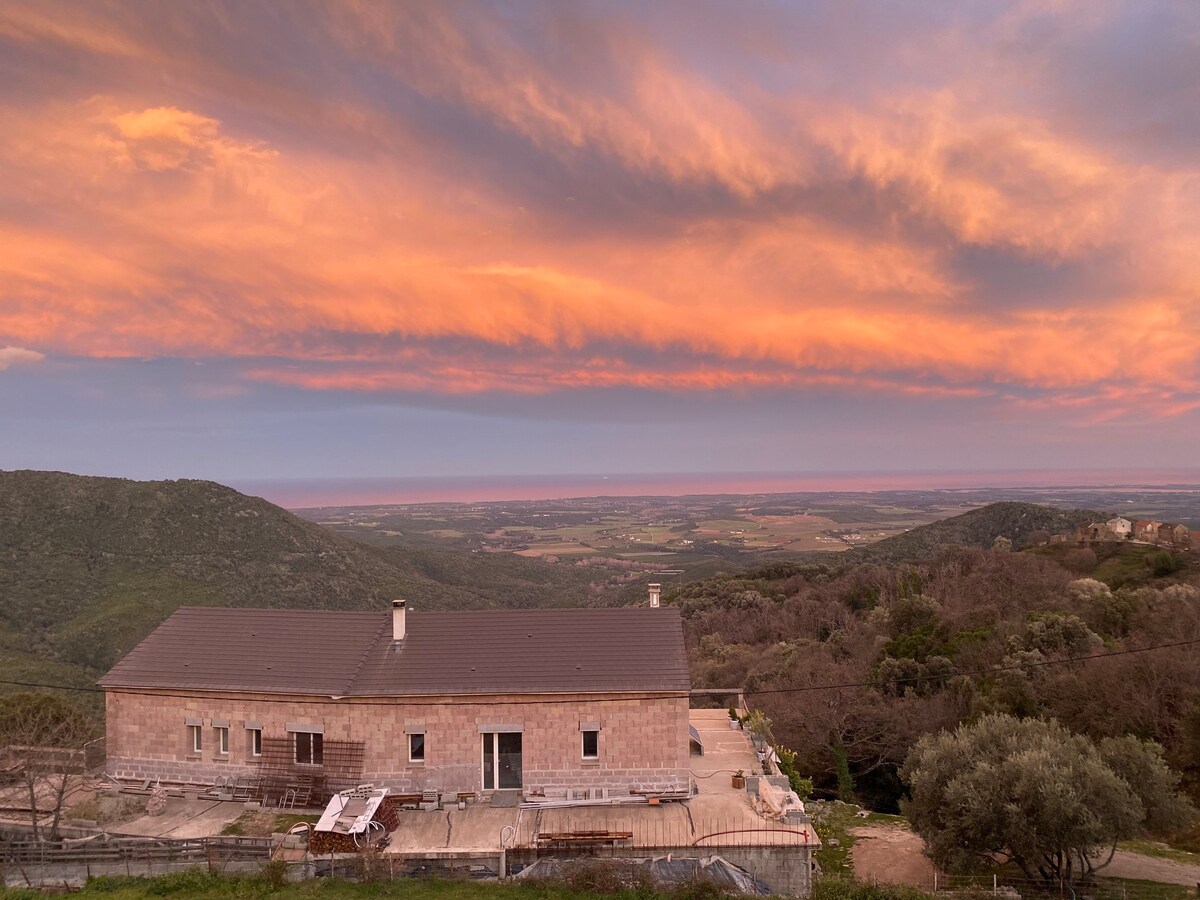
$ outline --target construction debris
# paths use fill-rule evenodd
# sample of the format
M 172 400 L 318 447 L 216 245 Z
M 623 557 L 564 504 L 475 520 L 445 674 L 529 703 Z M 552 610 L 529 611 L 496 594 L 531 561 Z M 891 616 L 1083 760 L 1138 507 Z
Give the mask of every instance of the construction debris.
M 353 790 L 341 792 L 331 798 L 323 815 L 315 826 L 309 841 L 309 851 L 315 854 L 357 852 L 368 847 L 381 847 L 387 843 L 388 835 L 399 826 L 399 816 L 386 788 L 377 789 L 370 786 L 362 786 Z
M 581 831 L 561 832 L 539 834 L 536 839 L 539 844 L 599 844 L 632 839 L 633 831 L 627 831 L 580 830 Z

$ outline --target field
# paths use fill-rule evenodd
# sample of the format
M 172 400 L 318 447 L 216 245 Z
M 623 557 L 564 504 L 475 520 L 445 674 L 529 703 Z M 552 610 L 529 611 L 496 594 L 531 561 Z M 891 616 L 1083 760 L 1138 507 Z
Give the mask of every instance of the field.
M 901 502 L 885 496 L 847 494 L 726 496 L 665 498 L 590 498 L 474 504 L 426 504 L 308 509 L 297 512 L 342 534 L 367 543 L 513 553 L 527 557 L 569 561 L 585 560 L 642 562 L 670 569 L 688 569 L 711 557 L 750 565 L 757 557 L 820 551 L 837 552 L 865 544 L 983 505 L 945 492 L 933 492 Z
M 834 554 L 872 543 L 1006 498 L 1068 508 L 1115 510 L 1132 517 L 1158 517 L 1200 527 L 1200 490 L 1182 489 L 1103 489 L 949 490 L 650 497 L 590 497 L 553 500 L 332 507 L 296 510 L 301 515 L 356 540 L 379 545 L 490 553 L 509 553 L 546 562 L 596 567 L 597 576 L 619 577 L 621 572 L 661 572 L 669 584 L 674 577 L 684 581 L 721 569 L 736 570 L 773 560 L 794 558 L 799 554 Z M 1112 565 L 1141 563 L 1137 560 Z

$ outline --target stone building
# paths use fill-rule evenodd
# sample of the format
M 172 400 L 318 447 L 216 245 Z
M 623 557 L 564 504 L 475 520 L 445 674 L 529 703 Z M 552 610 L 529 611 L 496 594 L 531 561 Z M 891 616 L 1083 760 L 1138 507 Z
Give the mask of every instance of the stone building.
M 1126 518 L 1121 516 L 1116 516 L 1107 521 L 1105 524 L 1111 533 L 1121 540 L 1129 538 L 1133 529 L 1133 522 Z
M 100 680 L 106 694 L 108 774 L 119 778 L 205 784 L 258 783 L 266 800 L 293 790 L 316 800 L 353 783 L 372 782 L 401 793 L 521 791 L 684 792 L 689 790 L 689 680 L 680 615 L 673 607 L 644 608 L 411 612 L 399 600 L 391 613 L 186 607 L 179 609 Z
M 1172 544 L 1178 549 L 1190 549 L 1191 543 L 1191 531 L 1187 526 L 1180 524 L 1175 524 L 1171 530 L 1171 536 Z

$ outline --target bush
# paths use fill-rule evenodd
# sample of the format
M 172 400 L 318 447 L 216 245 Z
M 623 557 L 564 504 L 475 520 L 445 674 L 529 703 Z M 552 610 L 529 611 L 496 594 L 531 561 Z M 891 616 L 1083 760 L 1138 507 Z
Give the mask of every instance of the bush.
M 796 793 L 800 800 L 804 801 L 810 798 L 814 787 L 812 779 L 801 775 L 796 765 L 797 753 L 789 748 L 776 745 L 775 749 L 780 770 L 787 777 L 792 791 Z
M 1168 551 L 1163 550 L 1146 556 L 1146 562 L 1154 577 L 1164 577 L 1175 573 L 1181 566 L 1180 561 Z
M 283 859 L 273 859 L 263 864 L 260 871 L 260 877 L 269 890 L 275 891 L 283 888 L 288 882 L 288 862 Z

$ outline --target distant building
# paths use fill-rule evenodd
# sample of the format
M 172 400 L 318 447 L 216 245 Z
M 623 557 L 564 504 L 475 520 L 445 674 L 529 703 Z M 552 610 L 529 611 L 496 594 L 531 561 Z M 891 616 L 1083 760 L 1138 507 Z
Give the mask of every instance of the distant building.
M 1118 516 L 1108 520 L 1105 524 L 1112 533 L 1120 539 L 1126 539 L 1131 535 L 1133 527 L 1133 522 L 1123 517 Z
M 1191 543 L 1191 533 L 1189 528 L 1181 524 L 1173 526 L 1172 533 L 1172 540 L 1175 547 L 1179 549 L 1190 549 Z
M 1163 523 L 1158 521 L 1142 519 L 1135 522 L 1133 530 L 1133 539 L 1148 542 L 1153 542 L 1157 540 L 1158 536 L 1158 529 Z

